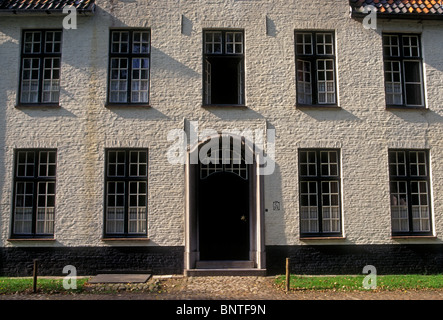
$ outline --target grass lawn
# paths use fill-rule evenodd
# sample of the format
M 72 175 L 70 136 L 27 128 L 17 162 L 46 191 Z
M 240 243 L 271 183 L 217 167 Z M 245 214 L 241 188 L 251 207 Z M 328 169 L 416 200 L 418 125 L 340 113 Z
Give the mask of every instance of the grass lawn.
M 72 289 L 66 290 L 63 286 L 63 278 L 38 278 L 37 285 L 37 291 L 40 293 L 80 293 L 84 291 L 84 286 L 88 279 L 89 278 L 82 278 L 78 277 L 77 280 L 77 289 Z M 14 278 L 0 277 L 0 294 L 27 293 L 33 293 L 33 278 Z
M 292 290 L 334 290 L 351 291 L 355 290 L 370 291 L 370 290 L 364 288 L 363 283 L 365 275 L 357 276 L 311 276 L 291 275 L 290 288 Z M 432 289 L 443 289 L 443 275 L 377 275 L 376 282 L 376 290 L 409 290 Z M 276 284 L 285 288 L 285 275 L 276 277 Z

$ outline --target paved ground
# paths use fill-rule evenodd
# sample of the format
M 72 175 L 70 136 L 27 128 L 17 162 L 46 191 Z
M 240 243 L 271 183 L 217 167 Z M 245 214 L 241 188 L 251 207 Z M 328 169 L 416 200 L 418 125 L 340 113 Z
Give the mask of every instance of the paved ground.
M 91 284 L 87 293 L 77 294 L 16 294 L 0 296 L 0 300 L 443 300 L 443 290 L 395 291 L 364 291 L 346 292 L 327 290 L 329 291 L 293 291 L 286 293 L 281 287 L 277 287 L 274 283 L 274 277 L 187 277 L 176 276 L 174 277 L 154 277 L 144 284 L 121 284 L 109 285 Z

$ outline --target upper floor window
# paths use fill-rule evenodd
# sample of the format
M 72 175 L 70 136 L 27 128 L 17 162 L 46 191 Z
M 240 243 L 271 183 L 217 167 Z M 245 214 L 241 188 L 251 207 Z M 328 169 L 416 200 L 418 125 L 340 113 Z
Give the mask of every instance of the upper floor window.
M 244 32 L 239 30 L 209 30 L 204 32 L 204 89 L 204 105 L 243 105 L 245 100 L 244 95 Z
M 149 84 L 150 62 L 150 32 L 147 30 L 112 30 L 110 37 L 109 85 L 109 103 L 116 104 L 147 104 L 149 101 Z
M 336 82 L 335 48 L 334 37 L 334 32 L 319 31 L 315 32 L 307 31 L 296 31 L 295 36 L 297 99 L 297 105 L 337 105 Z
M 387 106 L 416 107 L 425 107 L 424 98 L 423 73 L 422 66 L 422 55 L 420 41 L 420 36 L 416 34 L 383 34 L 383 43 L 384 65 L 385 82 L 386 102 Z
M 62 40 L 62 30 L 24 30 L 22 39 L 21 60 L 20 93 L 19 98 L 20 104 L 58 104 L 59 102 Z
M 13 216 L 13 225 L 12 236 L 17 238 L 30 237 L 52 237 L 54 233 L 55 200 L 56 180 L 56 170 L 57 154 L 56 150 L 25 150 L 21 149 L 16 151 L 15 156 L 14 189 Z

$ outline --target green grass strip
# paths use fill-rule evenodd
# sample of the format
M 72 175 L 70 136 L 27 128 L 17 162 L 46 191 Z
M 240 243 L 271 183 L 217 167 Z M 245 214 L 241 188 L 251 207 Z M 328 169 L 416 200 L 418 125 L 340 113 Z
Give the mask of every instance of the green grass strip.
M 360 276 L 309 276 L 291 275 L 290 288 L 292 290 L 334 290 L 351 291 L 358 290 L 369 291 L 363 285 L 364 275 Z M 410 290 L 433 289 L 443 289 L 443 275 L 378 275 L 376 278 L 376 290 Z M 285 276 L 283 275 L 276 278 L 276 284 L 283 287 L 285 286 Z
M 84 291 L 84 286 L 88 279 L 89 278 L 77 278 L 77 289 L 68 289 L 68 290 L 63 287 L 63 278 L 51 279 L 53 278 L 38 278 L 37 283 L 37 293 L 80 293 Z M 0 294 L 30 293 L 34 292 L 33 291 L 33 278 L 14 278 L 0 277 Z

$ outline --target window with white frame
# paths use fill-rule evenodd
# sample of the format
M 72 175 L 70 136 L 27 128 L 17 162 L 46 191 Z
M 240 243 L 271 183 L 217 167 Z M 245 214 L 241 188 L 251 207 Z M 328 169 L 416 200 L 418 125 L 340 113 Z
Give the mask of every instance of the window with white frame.
M 390 187 L 391 214 L 392 220 L 392 231 L 393 235 L 428 235 L 432 234 L 431 225 L 430 187 L 429 176 L 429 159 L 427 150 L 389 150 L 389 157 Z
M 243 105 L 245 100 L 244 95 L 244 32 L 240 30 L 207 30 L 203 32 L 204 38 L 204 47 L 203 51 L 204 57 L 204 86 L 203 90 L 204 94 L 203 105 Z
M 15 153 L 14 191 L 13 214 L 13 221 L 12 238 L 40 238 L 52 237 L 54 233 L 55 201 L 56 191 L 56 170 L 57 154 L 56 150 L 50 150 L 18 149 Z
M 148 185 L 147 181 L 148 163 L 148 151 L 145 149 L 109 149 L 106 152 L 105 211 L 105 237 L 120 237 L 143 236 L 147 236 L 147 197 Z
M 109 95 L 108 99 L 110 104 L 145 104 L 149 103 L 149 85 L 150 63 L 150 30 L 112 30 L 110 38 L 109 86 Z
M 307 31 L 295 31 L 295 38 L 296 66 L 297 100 L 297 105 L 337 105 L 336 82 L 335 50 L 334 37 L 334 32 L 319 31 L 315 32 Z
M 19 96 L 20 104 L 59 104 L 62 40 L 62 30 L 24 30 L 22 38 L 21 61 L 21 70 Z
M 307 237 L 312 236 L 341 236 L 341 217 L 340 194 L 340 154 L 339 150 L 333 149 L 301 149 L 299 152 L 299 172 L 300 194 L 300 230 L 301 236 Z
M 422 55 L 420 41 L 420 36 L 417 34 L 383 34 L 384 71 L 385 79 L 385 88 L 386 102 L 387 106 L 414 107 L 425 107 L 422 62 Z

